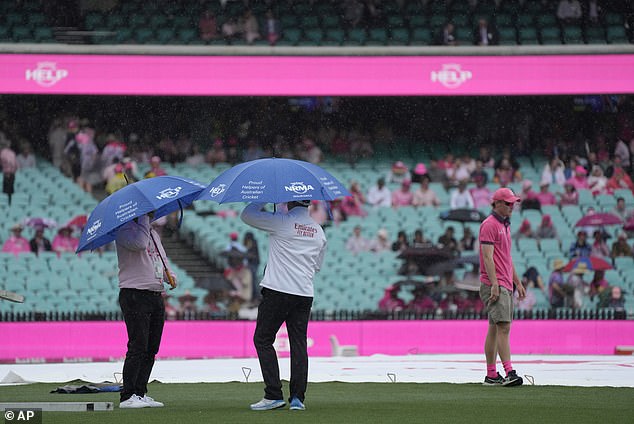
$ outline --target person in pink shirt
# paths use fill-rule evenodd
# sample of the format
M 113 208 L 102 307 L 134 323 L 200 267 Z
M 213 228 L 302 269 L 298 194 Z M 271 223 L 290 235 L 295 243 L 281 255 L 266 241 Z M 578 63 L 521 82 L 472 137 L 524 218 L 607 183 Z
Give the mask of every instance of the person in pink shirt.
M 484 385 L 494 385 L 515 386 L 523 384 L 522 378 L 518 376 L 511 363 L 511 358 L 509 337 L 513 315 L 513 298 L 514 284 L 518 293 L 518 297 L 521 301 L 526 295 L 526 291 L 516 272 L 511 255 L 512 242 L 510 228 L 510 220 L 515 204 L 520 201 L 520 197 L 516 195 L 508 188 L 500 188 L 494 192 L 492 199 L 492 214 L 482 222 L 479 235 L 480 251 L 480 298 L 486 306 L 489 320 L 489 325 L 484 347 L 487 366 L 487 374 L 484 381 Z M 496 359 L 498 355 L 506 372 L 506 378 L 502 377 L 496 370 Z
M 342 208 L 344 212 L 347 216 L 360 216 L 362 217 L 367 215 L 367 212 L 363 208 L 363 206 L 366 202 L 365 196 L 362 191 L 357 181 L 352 181 L 351 183 L 350 190 L 351 196 L 344 197 L 342 201 Z
M 413 194 L 410 190 L 411 184 L 410 180 L 404 180 L 401 184 L 400 188 L 392 192 L 392 207 L 396 208 L 404 206 L 411 206 L 413 202 Z
M 492 192 L 486 187 L 484 178 L 477 178 L 476 181 L 476 187 L 469 189 L 469 191 L 473 199 L 474 204 L 474 208 L 479 208 L 490 204 Z
M 382 299 L 380 299 L 378 306 L 380 311 L 388 312 L 399 311 L 405 309 L 405 304 L 403 300 L 398 297 L 398 292 L 400 291 L 400 287 L 394 285 L 390 285 L 385 289 L 385 293 Z
M 557 200 L 554 194 L 549 191 L 549 183 L 542 181 L 540 185 L 540 191 L 534 196 L 539 202 L 541 206 L 550 205 L 557 205 Z
M 579 193 L 571 183 L 566 182 L 564 186 L 564 193 L 558 193 L 560 198 L 559 203 L 560 206 L 571 205 L 578 205 L 579 201 Z
M 72 227 L 61 227 L 58 231 L 52 242 L 52 250 L 58 253 L 58 255 L 63 252 L 75 252 L 78 246 L 79 239 L 75 237 L 72 237 Z
M 2 248 L 2 252 L 12 253 L 16 256 L 22 253 L 31 252 L 29 240 L 21 236 L 23 228 L 20 224 L 15 224 L 11 229 L 11 235 L 4 243 Z
M 160 165 L 161 161 L 160 157 L 156 156 L 153 156 L 150 160 L 150 166 L 151 166 L 150 170 L 146 172 L 147 173 L 143 176 L 146 178 L 150 178 L 158 176 L 163 176 L 167 175 L 167 173 Z
M 587 172 L 585 168 L 581 165 L 577 165 L 574 170 L 574 175 L 569 178 L 566 182 L 572 184 L 576 190 L 583 189 L 589 189 L 589 186 L 587 178 Z

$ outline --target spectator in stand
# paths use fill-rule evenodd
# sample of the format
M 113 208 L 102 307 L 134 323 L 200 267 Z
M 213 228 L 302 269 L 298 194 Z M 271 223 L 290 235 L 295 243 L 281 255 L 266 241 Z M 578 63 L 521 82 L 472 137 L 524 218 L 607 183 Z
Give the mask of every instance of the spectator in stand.
M 438 159 L 430 159 L 430 165 L 427 170 L 427 174 L 431 182 L 440 183 L 447 188 L 448 185 L 448 179 L 446 173 L 444 169 L 440 167 Z
M 612 209 L 611 213 L 612 213 L 618 216 L 625 222 L 632 216 L 632 210 L 628 209 L 625 203 L 625 199 L 622 197 L 618 197 L 616 206 Z
M 474 171 L 470 174 L 471 181 L 476 184 L 481 183 L 485 186 L 488 182 L 488 175 L 484 168 L 483 161 L 479 159 L 475 161 L 475 167 Z
M 232 232 L 228 235 L 230 240 L 226 247 L 225 246 L 224 252 L 229 252 L 233 250 L 238 252 L 241 253 L 246 254 L 247 252 L 247 248 L 238 240 L 240 235 L 236 232 Z
M 100 156 L 98 148 L 94 142 L 94 130 L 90 128 L 86 128 L 79 132 L 75 137 L 79 145 L 80 151 L 80 161 L 81 171 L 78 180 L 79 185 L 86 193 L 92 193 L 93 186 L 101 183 L 101 171 Z
M 436 308 L 436 304 L 429 294 L 426 286 L 417 286 L 412 290 L 413 297 L 410 302 L 406 305 L 405 309 L 417 313 L 433 312 Z
M 455 232 L 453 226 L 448 226 L 446 229 L 444 234 L 440 236 L 437 243 L 439 248 L 447 250 L 454 254 L 459 253 L 459 246 L 457 241 L 454 236 Z
M 412 205 L 416 207 L 421 206 L 432 206 L 437 207 L 440 205 L 440 201 L 435 191 L 428 186 L 430 181 L 428 176 L 424 175 L 420 183 L 419 189 L 413 193 Z
M 421 229 L 416 229 L 414 233 L 414 235 L 411 246 L 413 248 L 431 248 L 433 247 L 433 243 L 432 241 L 425 238 Z
M 353 229 L 353 233 L 346 242 L 346 249 L 354 255 L 356 255 L 361 252 L 369 251 L 370 245 L 370 241 L 363 237 L 362 232 L 362 228 L 360 225 L 356 225 Z
M 564 261 L 561 259 L 555 259 L 553 262 L 553 271 L 550 276 L 548 285 L 550 306 L 553 308 L 558 308 L 563 307 L 566 303 L 566 298 L 569 296 L 570 290 L 565 283 L 563 272 L 565 265 Z
M 11 227 L 11 235 L 5 241 L 2 248 L 2 252 L 12 253 L 17 257 L 20 253 L 31 252 L 30 244 L 28 240 L 22 236 L 23 227 L 19 224 L 15 224 L 15 225 Z
M 213 12 L 209 10 L 205 10 L 202 14 L 199 20 L 198 25 L 201 40 L 206 41 L 213 40 L 218 37 L 218 31 L 216 18 Z
M 534 238 L 536 237 L 531 227 L 531 223 L 528 219 L 524 219 L 521 224 L 514 236 L 515 239 L 528 238 Z
M 365 196 L 362 191 L 358 182 L 353 180 L 350 186 L 349 191 L 351 194 L 351 196 L 343 197 L 341 206 L 344 212 L 348 216 L 358 216 L 362 217 L 367 216 L 367 213 L 362 206 L 366 203 Z
M 230 255 L 228 259 L 228 266 L 224 271 L 224 276 L 231 284 L 233 288 L 229 293 L 230 301 L 228 309 L 231 312 L 238 312 L 242 306 L 251 302 L 253 290 L 253 277 L 250 269 L 245 264 L 244 255 Z
M 457 188 L 452 190 L 450 197 L 450 209 L 460 209 L 464 208 L 469 209 L 474 209 L 474 201 L 472 197 L 470 192 L 466 189 L 467 185 L 466 180 L 461 180 L 458 184 Z
M 382 253 L 380 252 L 390 251 L 391 247 L 391 243 L 389 241 L 387 230 L 382 228 L 377 231 L 377 235 L 375 239 L 371 240 L 369 246 L 369 250 L 376 253 Z
M 113 134 L 108 134 L 106 140 L 106 144 L 103 149 L 101 153 L 101 162 L 104 169 L 114 163 L 122 161 L 123 157 L 124 157 L 127 150 L 127 146 L 123 142 L 119 141 L 117 137 Z
M 600 300 L 598 306 L 600 308 L 612 308 L 618 311 L 623 311 L 625 306 L 625 299 L 623 295 L 622 289 L 618 286 L 613 286 L 608 289 L 603 291 L 609 293 L 609 296 L 600 296 Z
M 541 183 L 556 184 L 562 185 L 565 183 L 566 179 L 564 172 L 565 166 L 563 162 L 557 157 L 552 159 L 545 165 L 541 175 Z
M 514 292 L 513 296 L 513 300 L 514 308 L 518 310 L 527 311 L 532 311 L 537 302 L 537 300 L 533 291 L 527 289 L 524 298 L 520 299 L 517 291 Z
M 428 179 L 427 174 L 427 167 L 422 163 L 418 163 L 415 167 L 412 174 L 412 183 L 421 183 L 423 179 Z
M 386 181 L 388 183 L 397 183 L 399 184 L 405 181 L 411 182 L 411 178 L 408 167 L 401 161 L 398 161 L 393 164 L 391 169 L 387 176 Z
M 198 297 L 191 294 L 190 290 L 185 290 L 184 294 L 178 297 L 179 304 L 177 310 L 177 314 L 179 313 L 185 315 L 193 314 L 197 312 L 197 308 L 196 301 Z
M 66 131 L 62 119 L 54 119 L 52 122 L 48 132 L 48 143 L 50 151 L 50 155 L 54 166 L 59 169 L 62 169 L 64 157 L 64 149 L 66 138 Z
M 463 232 L 463 236 L 459 243 L 459 250 L 462 252 L 470 253 L 474 252 L 479 251 L 479 244 L 477 239 L 474 235 L 470 227 L 465 227 Z
M 612 245 L 610 257 L 612 258 L 621 257 L 632 257 L 633 253 L 632 249 L 627 241 L 627 236 L 624 232 L 620 232 L 618 236 L 616 241 Z
M 29 242 L 31 251 L 37 255 L 41 252 L 46 251 L 52 251 L 51 243 L 49 239 L 45 237 L 44 232 L 44 226 L 39 226 L 35 228 L 35 234 Z
M 587 234 L 585 230 L 582 230 L 577 232 L 577 238 L 571 245 L 569 249 L 569 258 L 586 257 L 590 257 L 592 250 L 592 246 L 587 243 Z
M 161 160 L 159 156 L 153 156 L 150 160 L 150 170 L 145 173 L 144 178 L 150 178 L 158 176 L 163 176 L 167 175 L 167 172 L 160 166 L 161 162 Z
M 532 188 L 532 181 L 526 179 L 522 183 L 522 191 L 520 195 L 522 200 L 520 205 L 522 210 L 531 209 L 541 210 L 541 205 L 537 199 L 537 194 Z
M 582 10 L 580 2 L 577 0 L 560 0 L 558 4 L 556 15 L 561 25 L 576 24 L 580 24 L 582 17 Z
M 392 251 L 402 253 L 405 249 L 409 248 L 409 243 L 407 238 L 407 234 L 402 230 L 400 230 L 397 235 L 397 239 L 392 243 L 391 249 Z
M 585 168 L 581 165 L 577 165 L 574 170 L 574 176 L 570 177 L 566 182 L 574 186 L 576 190 L 583 189 L 589 189 L 589 186 L 587 176 L 587 172 Z
M 597 165 L 593 165 L 591 173 L 587 180 L 588 184 L 588 187 L 591 191 L 593 195 L 603 194 L 607 193 L 607 180 L 601 167 Z
M 9 140 L 3 139 L 0 145 L 0 166 L 2 167 L 3 179 L 3 192 L 8 196 L 8 204 L 11 205 L 12 197 L 15 190 L 15 175 L 18 169 L 18 165 L 15 153 L 11 148 L 11 144 Z
M 598 229 L 593 232 L 593 241 L 591 253 L 591 256 L 597 256 L 607 260 L 611 256 L 611 252 L 607 244 L 603 235 L 603 230 Z
M 16 157 L 18 169 L 31 168 L 36 167 L 36 158 L 33 152 L 32 146 L 30 142 L 24 140 L 20 145 L 20 153 Z
M 329 225 L 329 218 L 327 209 L 327 202 L 320 200 L 312 200 L 309 209 L 309 214 L 313 220 L 323 227 Z
M 477 177 L 475 181 L 476 187 L 469 189 L 474 204 L 474 208 L 479 208 L 484 207 L 490 205 L 491 201 L 492 193 L 485 184 L 485 178 Z
M 347 221 L 347 216 L 342 208 L 342 202 L 341 198 L 337 198 L 331 202 L 329 207 L 330 209 L 330 217 L 332 221 L 336 225 L 343 221 Z
M 260 146 L 257 140 L 251 138 L 247 142 L 246 148 L 243 149 L 242 154 L 242 161 L 245 162 L 251 161 L 263 158 L 265 154 L 263 150 Z
M 477 27 L 473 30 L 473 44 L 480 46 L 497 45 L 499 42 L 499 37 L 497 29 L 493 25 L 489 24 L 484 17 L 479 18 Z
M 547 214 L 542 215 L 542 219 L 535 232 L 535 237 L 539 240 L 544 239 L 548 239 L 552 238 L 554 239 L 558 239 L 558 235 L 556 227 L 553 224 L 551 216 Z
M 410 191 L 411 183 L 408 179 L 401 182 L 401 188 L 397 189 L 392 192 L 392 207 L 397 208 L 405 206 L 412 206 L 413 200 L 413 193 Z
M 599 295 L 605 290 L 609 287 L 609 283 L 605 278 L 605 271 L 601 270 L 596 270 L 593 277 L 592 281 L 590 282 L 589 291 L 589 295 L 591 300 L 593 300 L 595 296 Z
M 304 137 L 301 143 L 302 148 L 299 153 L 299 158 L 303 160 L 315 164 L 320 164 L 323 160 L 323 154 L 322 150 L 318 147 L 312 139 L 308 137 Z
M 471 177 L 471 173 L 475 168 L 475 164 L 471 158 L 467 156 L 466 158 L 456 158 L 454 162 L 452 167 L 447 170 L 447 176 L 451 185 L 456 185 L 462 181 L 469 181 Z
M 390 191 L 385 185 L 385 179 L 380 177 L 377 181 L 376 185 L 372 186 L 368 191 L 367 200 L 369 204 L 375 207 L 390 207 L 392 204 L 392 196 Z
M 265 32 L 267 40 L 270 45 L 274 46 L 279 38 L 281 33 L 281 29 L 279 20 L 275 16 L 272 10 L 268 9 L 266 13 L 265 24 Z
M 500 186 L 505 187 L 509 184 L 518 180 L 521 178 L 521 174 L 517 171 L 511 166 L 511 162 L 506 158 L 500 161 L 499 167 L 496 167 L 494 177 L 494 182 L 499 184 Z
M 450 21 L 444 25 L 436 35 L 434 40 L 434 44 L 437 45 L 454 46 L 458 44 L 455 35 L 455 26 Z
M 539 202 L 540 206 L 557 205 L 557 200 L 554 194 L 549 191 L 549 183 L 541 181 L 540 186 L 540 192 L 536 193 L 535 197 Z
M 585 300 L 585 293 L 588 288 L 588 283 L 583 279 L 583 275 L 587 273 L 588 269 L 586 263 L 580 262 L 571 272 L 566 282 L 568 293 L 564 306 L 573 308 L 574 309 L 578 309 L 582 308 Z
M 52 247 L 52 250 L 59 254 L 65 252 L 73 253 L 77 250 L 79 239 L 72 236 L 72 228 L 67 226 L 66 226 L 59 229 L 56 236 L 53 239 L 51 247 Z
M 391 285 L 386 287 L 384 295 L 379 301 L 378 306 L 379 310 L 385 312 L 395 312 L 403 310 L 405 308 L 405 304 L 403 300 L 398 297 L 400 287 L 395 285 Z
M 630 152 L 628 147 L 623 138 L 618 138 L 614 151 L 615 162 L 618 157 L 618 162 L 625 170 L 629 169 L 630 165 Z
M 521 280 L 525 288 L 534 288 L 538 289 L 543 292 L 544 295 L 546 295 L 546 288 L 543 280 L 537 269 L 533 266 L 529 266 L 522 276 Z
M 571 183 L 567 182 L 564 185 L 564 193 L 556 193 L 560 196 L 559 203 L 560 206 L 571 205 L 578 205 L 579 199 L 579 193 Z
M 606 189 L 611 192 L 618 189 L 628 189 L 634 193 L 634 184 L 630 177 L 622 167 L 618 166 L 619 167 L 615 167 L 612 175 L 609 179 L 606 185 Z
M 125 174 L 124 167 L 121 163 L 116 163 L 113 167 L 113 172 L 111 176 L 107 179 L 105 189 L 106 193 L 110 195 L 111 194 L 124 187 L 128 184 Z
M 214 141 L 210 150 L 208 150 L 205 156 L 205 161 L 213 167 L 219 163 L 227 163 L 227 154 L 224 148 L 222 139 L 218 138 L 214 140 Z

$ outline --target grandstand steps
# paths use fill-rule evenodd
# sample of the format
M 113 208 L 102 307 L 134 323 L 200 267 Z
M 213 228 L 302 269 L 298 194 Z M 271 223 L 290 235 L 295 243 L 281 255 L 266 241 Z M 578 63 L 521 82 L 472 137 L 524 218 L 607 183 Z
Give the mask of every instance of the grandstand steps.
M 197 287 L 210 288 L 214 283 L 218 279 L 222 278 L 222 270 L 218 269 L 197 251 L 185 240 L 179 237 L 177 233 L 173 233 L 167 228 L 165 228 L 161 239 L 169 260 L 173 262 L 188 273 L 194 280 Z

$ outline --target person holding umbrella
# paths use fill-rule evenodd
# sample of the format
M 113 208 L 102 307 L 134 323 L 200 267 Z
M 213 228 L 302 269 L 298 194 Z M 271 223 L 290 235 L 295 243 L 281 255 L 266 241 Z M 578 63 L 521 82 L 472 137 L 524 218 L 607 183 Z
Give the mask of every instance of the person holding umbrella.
M 265 384 L 265 394 L 262 400 L 250 405 L 252 410 L 269 410 L 285 407 L 276 352 L 273 345 L 277 333 L 282 324 L 286 323 L 290 344 L 291 362 L 290 393 L 290 410 L 303 410 L 308 377 L 307 329 L 313 298 L 313 278 L 315 273 L 321 269 L 326 247 L 326 239 L 323 229 L 309 216 L 308 209 L 311 200 L 287 201 L 288 212 L 270 212 L 263 210 L 264 203 L 249 203 L 242 212 L 241 218 L 246 224 L 269 233 L 269 246 L 268 261 L 263 278 L 260 284 L 262 297 L 258 310 L 256 329 L 253 338 Z
M 174 288 L 177 284 L 175 274 L 167 267 L 165 251 L 158 234 L 152 227 L 151 222 L 155 212 L 150 212 L 125 223 L 117 230 L 115 242 L 119 268 L 119 303 L 123 314 L 128 336 L 127 351 L 123 369 L 123 387 L 120 394 L 120 408 L 163 407 L 163 403 L 156 401 L 147 395 L 147 386 L 154 363 L 155 356 L 159 349 L 163 331 L 165 315 L 165 307 L 163 299 L 164 288 L 163 281 L 167 279 Z
M 510 218 L 513 212 L 514 205 L 520 201 L 520 197 L 516 195 L 508 188 L 500 188 L 494 192 L 492 199 L 492 214 L 481 223 L 479 239 L 480 247 L 480 298 L 486 306 L 489 320 L 489 325 L 484 347 L 487 366 L 487 374 L 484 381 L 484 385 L 493 385 L 516 386 L 523 384 L 522 378 L 518 376 L 512 365 L 509 338 L 513 313 L 513 298 L 514 284 L 517 291 L 518 299 L 523 300 L 526 295 L 526 291 L 516 272 L 511 255 L 511 245 Z M 496 370 L 496 358 L 499 355 L 507 375 L 504 379 Z

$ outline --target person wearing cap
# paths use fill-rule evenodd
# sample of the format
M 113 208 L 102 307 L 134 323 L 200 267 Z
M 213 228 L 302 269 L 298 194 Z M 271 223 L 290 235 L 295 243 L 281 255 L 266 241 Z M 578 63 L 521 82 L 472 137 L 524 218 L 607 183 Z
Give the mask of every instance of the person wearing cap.
M 375 253 L 379 253 L 391 250 L 391 244 L 388 237 L 388 233 L 386 229 L 382 228 L 377 231 L 376 238 L 370 241 L 368 248 L 368 250 Z
M 623 232 L 619 232 L 618 236 L 616 241 L 612 243 L 610 258 L 623 257 L 632 257 L 633 253 L 632 249 L 628 243 L 627 238 L 627 234 Z
M 559 308 L 564 307 L 566 297 L 567 297 L 570 292 L 566 286 L 563 274 L 563 268 L 565 267 L 565 263 L 562 259 L 558 258 L 553 261 L 552 269 L 554 269 L 549 278 L 548 284 L 549 298 L 549 303 L 552 308 Z
M 346 242 L 346 249 L 354 255 L 356 255 L 361 252 L 365 252 L 369 250 L 370 241 L 365 238 L 362 234 L 362 228 L 360 225 L 356 225 L 353 229 L 353 233 Z
M 391 183 L 400 184 L 404 181 L 411 181 L 411 176 L 408 167 L 401 161 L 396 161 L 392 166 L 387 176 L 386 181 L 387 183 Z
M 290 363 L 291 367 L 289 393 L 290 410 L 303 410 L 308 376 L 307 327 L 314 295 L 313 282 L 315 273 L 321 269 L 326 249 L 327 241 L 322 227 L 313 220 L 308 211 L 310 200 L 288 201 L 286 212 L 278 208 L 275 213 L 264 210 L 265 203 L 250 203 L 241 213 L 241 220 L 252 227 L 269 233 L 269 251 L 264 276 L 260 282 L 262 299 L 258 307 L 257 322 L 253 339 L 265 385 L 264 396 L 260 401 L 250 405 L 251 410 L 268 410 L 280 408 L 286 405 L 283 394 L 278 361 L 274 345 L 276 335 L 282 324 L 286 323 L 290 346 Z
M 164 281 L 169 280 L 172 287 L 178 286 L 176 276 L 170 267 L 158 233 L 151 226 L 152 212 L 127 222 L 120 227 L 116 233 L 115 244 L 118 262 L 119 294 L 118 300 L 123 315 L 128 337 L 127 350 L 123 367 L 123 385 L 120 395 L 120 409 L 130 409 L 165 406 L 160 402 L 156 401 L 147 395 L 149 379 L 162 337 L 165 317 L 164 290 Z
M 58 230 L 57 235 L 53 238 L 52 245 L 52 250 L 59 254 L 63 252 L 69 252 L 73 253 L 77 250 L 79 239 L 75 237 L 72 237 L 72 228 L 68 226 L 64 226 Z
M 163 176 L 167 175 L 167 172 L 160 166 L 161 160 L 159 156 L 152 156 L 150 160 L 150 169 L 145 173 L 144 178 L 150 178 L 158 176 Z
M 576 165 L 574 169 L 574 173 L 571 177 L 566 180 L 566 183 L 570 183 L 576 190 L 585 189 L 589 189 L 589 186 L 587 176 L 587 171 L 584 167 L 580 165 Z
M 559 206 L 572 205 L 579 205 L 579 192 L 575 189 L 574 185 L 567 181 L 564 185 L 564 193 L 557 193 L 559 197 Z
M 514 285 L 517 290 L 518 300 L 525 298 L 526 292 L 516 272 L 511 255 L 511 242 L 510 221 L 515 204 L 519 202 L 521 198 L 508 188 L 500 188 L 493 193 L 492 200 L 492 213 L 482 222 L 479 235 L 480 253 L 480 298 L 486 306 L 489 322 L 488 330 L 484 346 L 487 368 L 487 374 L 484 381 L 484 385 L 495 385 L 514 386 L 521 385 L 524 381 L 517 374 L 512 365 L 509 338 L 513 313 L 513 297 Z M 505 379 L 497 372 L 496 361 L 498 354 L 506 373 Z
M 421 183 L 422 179 L 427 176 L 427 168 L 424 163 L 418 163 L 415 167 L 412 174 L 412 182 L 415 183 Z
M 11 227 L 11 235 L 5 241 L 2 247 L 2 252 L 12 253 L 17 257 L 20 253 L 31 252 L 30 244 L 28 240 L 22 236 L 22 232 L 23 228 L 21 224 L 16 224 Z
M 535 232 L 535 237 L 540 240 L 543 239 L 547 239 L 551 238 L 558 239 L 558 235 L 556 227 L 553 224 L 551 216 L 548 214 L 543 214 L 542 219 Z
M 29 242 L 31 251 L 37 255 L 41 252 L 48 251 L 52 251 L 52 247 L 51 243 L 49 239 L 45 237 L 44 232 L 44 226 L 39 226 L 35 228 L 35 233 Z
M 554 194 L 549 191 L 549 183 L 544 181 L 540 182 L 540 189 L 538 193 L 536 193 L 535 197 L 539 202 L 541 206 L 553 205 L 557 205 L 557 200 Z
M 226 247 L 225 246 L 225 251 L 227 252 L 233 250 L 235 250 L 241 253 L 246 253 L 247 251 L 246 247 L 238 240 L 239 236 L 237 232 L 231 232 L 229 235 L 230 241 Z
M 587 233 L 584 229 L 577 232 L 577 238 L 571 245 L 569 249 L 569 258 L 584 257 L 589 257 L 592 251 L 592 247 L 587 241 Z
M 410 191 L 411 183 L 409 180 L 403 180 L 400 187 L 392 192 L 392 207 L 396 209 L 397 208 L 405 206 L 411 206 L 413 202 L 413 193 Z
M 391 196 L 391 191 L 386 187 L 384 178 L 378 178 L 376 185 L 372 186 L 368 191 L 367 200 L 369 204 L 375 207 L 390 207 L 392 203 Z
M 567 288 L 567 296 L 565 299 L 564 306 L 576 309 L 582 308 L 586 297 L 585 293 L 588 288 L 589 290 L 589 283 L 584 280 L 583 277 L 589 271 L 588 266 L 585 262 L 579 261 L 570 273 L 566 281 Z
M 395 285 L 391 285 L 385 288 L 384 296 L 379 300 L 378 307 L 379 311 L 389 312 L 400 311 L 404 309 L 406 305 L 402 299 L 397 296 L 400 290 L 400 286 Z

